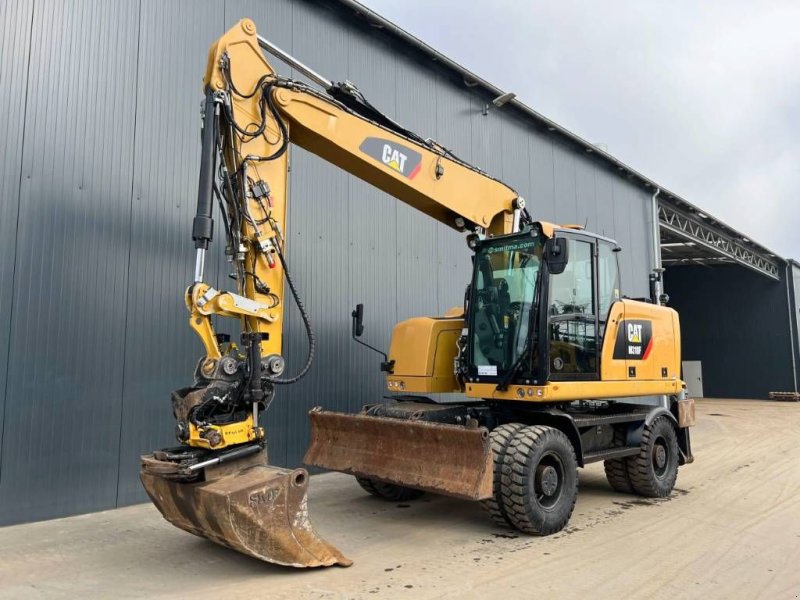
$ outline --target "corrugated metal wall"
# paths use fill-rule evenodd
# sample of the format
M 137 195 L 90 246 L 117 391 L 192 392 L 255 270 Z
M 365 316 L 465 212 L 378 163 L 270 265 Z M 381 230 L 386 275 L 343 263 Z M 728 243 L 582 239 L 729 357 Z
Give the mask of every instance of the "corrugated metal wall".
M 0 4 L 0 106 L 5 107 L 0 112 L 0 131 L 5 132 L 0 139 L 0 453 L 2 448 L 5 419 L 8 357 L 12 310 L 12 294 L 14 277 L 18 211 L 20 195 L 22 152 L 29 66 L 33 0 L 12 3 L 8 2 Z M 0 482 L 3 473 L 0 469 Z
M 305 0 L 197 0 L 160 1 L 20 0 L 0 5 L 0 125 L 5 133 L 0 161 L 0 403 L 0 524 L 92 511 L 144 500 L 136 475 L 138 454 L 173 442 L 168 392 L 186 383 L 202 347 L 187 328 L 182 296 L 194 263 L 190 232 L 198 170 L 201 80 L 209 44 L 242 16 L 253 17 L 262 34 L 334 80 L 350 79 L 391 116 L 518 188 L 539 219 L 581 223 L 620 241 L 624 291 L 632 296 L 646 295 L 649 259 L 648 195 L 581 152 L 574 151 L 506 110 L 480 116 L 485 99 L 372 30 L 367 31 L 324 4 Z M 307 442 L 306 410 L 314 405 L 352 411 L 384 394 L 376 357 L 349 340 L 351 307 L 358 301 L 366 303 L 366 337 L 385 348 L 394 322 L 413 315 L 436 314 L 461 303 L 470 263 L 462 237 L 300 149 L 293 149 L 288 260 L 308 305 L 320 342 L 312 375 L 281 393 L 267 417 L 271 456 L 274 463 L 298 465 Z M 291 365 L 302 365 L 306 350 L 302 325 L 294 307 L 289 308 L 286 352 Z M 219 243 L 209 279 L 226 281 Z

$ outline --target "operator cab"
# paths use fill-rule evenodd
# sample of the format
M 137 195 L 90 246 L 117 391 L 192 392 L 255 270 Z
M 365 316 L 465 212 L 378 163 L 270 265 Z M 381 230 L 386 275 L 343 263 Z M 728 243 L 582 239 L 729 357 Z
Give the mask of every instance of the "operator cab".
M 466 381 L 496 384 L 502 390 L 512 383 L 540 385 L 547 381 L 599 380 L 602 341 L 610 306 L 620 298 L 619 271 L 616 253 L 618 247 L 614 241 L 587 233 L 576 228 L 559 228 L 540 222 L 521 232 L 480 240 L 474 238 L 469 242 L 474 251 L 472 281 L 468 291 L 465 315 L 468 334 L 461 344 L 467 349 L 462 355 L 460 370 Z

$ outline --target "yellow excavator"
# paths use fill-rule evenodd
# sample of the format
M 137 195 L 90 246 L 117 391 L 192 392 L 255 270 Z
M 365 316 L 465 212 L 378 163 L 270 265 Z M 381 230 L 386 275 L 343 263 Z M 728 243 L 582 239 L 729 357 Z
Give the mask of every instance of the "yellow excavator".
M 616 491 L 660 498 L 672 493 L 679 465 L 693 461 L 688 430 L 694 423 L 694 404 L 680 378 L 680 332 L 677 312 L 660 304 L 657 295 L 637 300 L 621 296 L 616 242 L 574 226 L 534 221 L 513 189 L 462 160 L 441 145 L 405 129 L 377 110 L 352 83 L 333 83 L 257 34 L 253 21 L 244 19 L 211 46 L 207 63 L 199 191 L 192 233 L 196 249 L 195 276 L 185 295 L 190 325 L 205 346 L 191 386 L 171 393 L 178 445 L 142 456 L 140 478 L 150 498 L 169 523 L 261 560 L 298 567 L 349 565 L 351 561 L 313 531 L 307 512 L 308 471 L 270 466 L 260 414 L 268 410 L 280 386 L 291 384 L 309 372 L 316 346 L 311 323 L 289 269 L 285 235 L 288 194 L 288 150 L 293 142 L 463 234 L 474 265 L 463 304 L 441 317 L 416 317 L 396 324 L 382 366 L 393 401 L 365 406 L 359 414 L 343 414 L 316 408 L 310 412 L 311 440 L 305 464 L 352 474 L 368 493 L 390 500 L 412 500 L 427 491 L 482 502 L 496 524 L 543 536 L 561 530 L 571 517 L 577 494 L 577 467 L 603 460 L 608 481 Z M 213 236 L 212 208 L 216 200 L 224 228 L 226 253 L 237 285 L 236 292 L 216 289 L 204 281 L 205 256 Z M 286 376 L 281 337 L 289 288 L 308 334 L 308 361 L 293 374 Z M 212 317 L 232 317 L 241 323 L 240 344 L 214 330 Z M 264 50 L 281 59 L 313 83 L 279 76 L 265 58 Z M 361 344 L 364 308 L 359 304 L 352 314 L 352 337 Z M 452 402 L 433 401 L 426 394 L 457 394 Z

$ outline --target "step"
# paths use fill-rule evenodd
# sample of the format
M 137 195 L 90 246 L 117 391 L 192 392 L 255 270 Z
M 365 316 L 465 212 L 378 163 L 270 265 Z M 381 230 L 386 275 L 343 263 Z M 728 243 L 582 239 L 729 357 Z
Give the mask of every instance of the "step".
M 635 455 L 639 453 L 639 447 L 622 447 L 590 452 L 585 453 L 583 457 L 584 464 L 612 459 L 622 458 Z

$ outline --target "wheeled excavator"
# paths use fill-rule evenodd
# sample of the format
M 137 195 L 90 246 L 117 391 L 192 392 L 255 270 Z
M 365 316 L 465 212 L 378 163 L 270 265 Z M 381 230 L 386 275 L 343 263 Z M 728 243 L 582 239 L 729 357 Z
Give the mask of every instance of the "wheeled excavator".
M 316 349 L 313 328 L 290 270 L 286 236 L 289 148 L 294 143 L 465 235 L 473 266 L 462 305 L 439 317 L 411 318 L 395 325 L 388 354 L 380 364 L 393 400 L 366 406 L 356 415 L 315 408 L 310 412 L 311 440 L 305 464 L 351 474 L 368 493 L 391 500 L 410 500 L 428 491 L 481 502 L 496 524 L 543 536 L 561 530 L 570 518 L 577 494 L 577 467 L 603 460 L 609 484 L 617 491 L 659 498 L 672 493 L 679 465 L 692 462 L 689 428 L 694 424 L 694 405 L 681 378 L 679 316 L 655 297 L 636 300 L 621 295 L 616 242 L 578 227 L 533 220 L 515 190 L 462 160 L 440 144 L 407 130 L 377 110 L 351 82 L 334 84 L 257 34 L 253 21 L 244 18 L 210 47 L 207 63 L 198 201 L 192 231 L 196 252 L 194 280 L 185 293 L 190 325 L 205 346 L 190 386 L 171 393 L 178 445 L 142 456 L 140 478 L 150 498 L 169 523 L 261 560 L 299 567 L 349 565 L 352 561 L 314 532 L 307 514 L 308 471 L 269 466 L 265 435 L 259 419 L 275 399 L 276 391 L 308 373 Z M 236 291 L 218 290 L 204 280 L 206 254 L 213 236 L 212 208 L 217 204 Z M 308 336 L 308 359 L 289 376 L 282 351 L 283 320 L 289 294 L 296 303 Z M 313 83 L 277 75 L 263 51 L 280 58 Z M 217 317 L 238 319 L 242 332 L 238 343 L 213 328 Z M 358 341 L 363 332 L 363 305 L 352 312 L 352 336 Z M 427 395 L 458 394 L 453 402 L 434 401 Z

